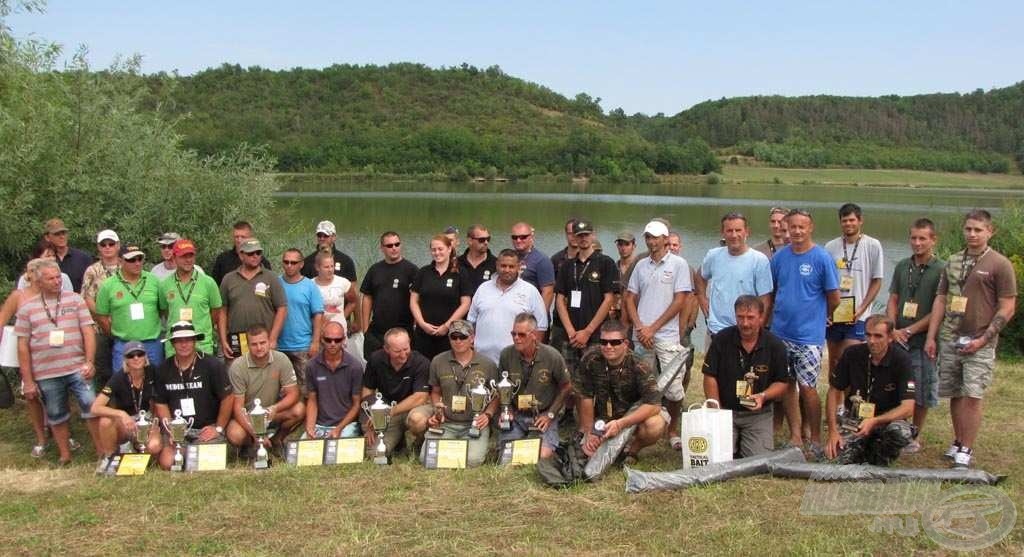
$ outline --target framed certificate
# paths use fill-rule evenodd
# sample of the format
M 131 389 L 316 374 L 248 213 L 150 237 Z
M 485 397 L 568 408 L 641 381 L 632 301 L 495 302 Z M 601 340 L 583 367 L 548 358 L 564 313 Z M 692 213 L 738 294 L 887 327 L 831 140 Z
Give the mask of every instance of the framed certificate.
M 468 441 L 452 439 L 426 439 L 425 444 L 425 451 L 424 466 L 428 469 L 465 469 L 468 452 Z
M 225 470 L 227 458 L 227 443 L 200 443 L 187 445 L 186 462 L 186 470 L 190 472 L 199 472 Z
M 115 474 L 117 476 L 136 476 L 143 475 L 146 471 L 151 459 L 151 454 L 123 454 L 121 458 Z
M 499 460 L 499 464 L 504 465 L 535 465 L 539 459 L 541 444 L 541 438 L 530 438 L 511 441 L 507 441 L 504 445 Z

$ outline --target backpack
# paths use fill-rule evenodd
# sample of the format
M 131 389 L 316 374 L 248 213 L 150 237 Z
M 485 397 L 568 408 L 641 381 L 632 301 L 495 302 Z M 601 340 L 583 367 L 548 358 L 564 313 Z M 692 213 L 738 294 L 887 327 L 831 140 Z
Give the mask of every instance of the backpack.
M 584 471 L 588 459 L 582 449 L 580 442 L 579 435 L 575 435 L 567 442 L 561 442 L 552 457 L 539 459 L 536 465 L 537 470 L 543 483 L 554 488 L 567 488 L 588 481 Z

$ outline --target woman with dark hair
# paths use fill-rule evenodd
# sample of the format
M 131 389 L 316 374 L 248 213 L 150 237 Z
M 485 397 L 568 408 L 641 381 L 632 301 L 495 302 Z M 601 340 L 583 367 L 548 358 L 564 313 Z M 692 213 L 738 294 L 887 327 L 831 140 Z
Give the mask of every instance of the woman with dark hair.
M 430 251 L 433 262 L 419 269 L 411 288 L 410 307 L 415 323 L 413 338 L 413 348 L 428 358 L 432 358 L 438 354 L 451 348 L 447 335 L 451 322 L 463 318 L 469 310 L 471 298 L 470 283 L 458 267 L 457 260 L 454 256 L 452 239 L 443 234 L 437 234 L 430 240 Z

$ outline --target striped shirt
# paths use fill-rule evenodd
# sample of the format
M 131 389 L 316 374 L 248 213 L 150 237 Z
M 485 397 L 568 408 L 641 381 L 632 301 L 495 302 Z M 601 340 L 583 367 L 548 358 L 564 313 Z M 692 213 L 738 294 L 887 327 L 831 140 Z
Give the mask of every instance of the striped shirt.
M 61 292 L 59 301 L 48 299 L 45 305 L 41 296 L 37 296 L 24 303 L 18 310 L 15 326 L 15 336 L 28 338 L 33 378 L 37 380 L 59 377 L 78 372 L 85 362 L 85 351 L 82 328 L 94 325 L 90 312 L 81 296 L 73 292 Z M 56 341 L 61 333 L 51 334 L 58 330 L 63 332 L 63 343 L 58 346 L 51 346 L 51 339 Z

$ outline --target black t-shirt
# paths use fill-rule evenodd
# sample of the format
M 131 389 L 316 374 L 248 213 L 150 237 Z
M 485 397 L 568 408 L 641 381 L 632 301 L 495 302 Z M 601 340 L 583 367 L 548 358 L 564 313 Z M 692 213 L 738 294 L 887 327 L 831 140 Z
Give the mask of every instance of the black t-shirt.
M 351 257 L 335 248 L 331 248 L 335 265 L 334 274 L 345 278 L 354 283 L 356 280 L 356 269 L 355 264 Z M 315 261 L 318 251 L 314 250 L 311 254 L 305 257 L 302 269 L 301 274 L 311 279 L 317 276 L 317 271 Z
M 470 296 L 472 296 L 480 285 L 489 280 L 496 274 L 497 258 L 488 249 L 486 259 L 475 268 L 468 262 L 468 248 L 462 255 L 458 257 L 458 263 L 460 268 L 464 273 L 468 281 Z
M 201 428 L 211 425 L 215 425 L 221 401 L 232 392 L 224 365 L 217 358 L 210 356 L 202 356 L 197 358 L 191 370 L 180 373 L 173 357 L 167 359 L 157 369 L 154 385 L 153 402 L 167 405 L 173 418 L 175 410 L 181 409 L 181 400 L 192 398 L 195 411 L 193 428 Z M 188 418 L 183 411 L 183 418 Z
M 63 259 L 58 259 L 58 265 L 62 272 L 68 275 L 72 285 L 74 292 L 81 292 L 82 284 L 85 271 L 93 262 L 93 258 L 83 251 L 69 246 L 68 251 Z
M 565 261 L 557 273 L 555 292 L 564 296 L 572 325 L 577 330 L 584 328 L 590 323 L 602 303 L 605 293 L 614 293 L 614 285 L 619 279 L 619 270 L 617 264 L 609 257 L 596 251 L 583 263 L 578 258 Z M 579 290 L 581 294 L 580 308 L 573 308 L 571 304 L 571 294 L 572 290 Z
M 443 274 L 439 276 L 432 263 L 419 269 L 410 290 L 419 294 L 419 304 L 424 320 L 429 323 L 437 325 L 447 321 L 458 307 L 462 296 L 471 297 L 473 293 L 469 291 L 469 281 L 460 269 L 453 271 L 449 269 Z
M 132 388 L 130 379 L 127 373 L 120 371 L 114 372 L 100 392 L 109 398 L 108 407 L 124 411 L 133 416 L 137 415 L 140 410 L 151 411 L 151 401 L 154 395 L 154 386 L 156 370 L 153 366 L 146 366 L 144 373 L 141 392 Z
M 875 404 L 875 416 L 879 416 L 900 405 L 901 401 L 915 398 L 916 385 L 913 380 L 911 363 L 907 352 L 890 347 L 879 365 L 872 365 L 867 343 L 851 346 L 844 351 L 830 379 L 830 386 L 846 392 L 844 403 L 848 410 L 852 410 L 848 397 L 858 393 L 865 401 Z
M 381 392 L 384 403 L 400 402 L 415 393 L 422 392 L 429 392 L 430 388 L 428 384 L 430 361 L 418 352 L 412 351 L 405 365 L 400 370 L 395 371 L 390 362 L 387 354 L 382 348 L 371 354 L 367 362 L 363 377 L 363 387 Z
M 370 267 L 360 286 L 360 292 L 372 296 L 372 313 L 369 331 L 379 335 L 394 327 L 403 327 L 411 332 L 413 320 L 409 307 L 409 295 L 411 286 L 418 271 L 417 266 L 404 259 L 392 265 L 382 260 L 375 263 Z
M 739 403 L 736 388 L 738 381 L 745 381 L 744 375 L 752 370 L 757 376 L 753 386 L 753 393 L 763 392 L 773 382 L 792 382 L 792 377 L 789 373 L 786 347 L 777 337 L 767 330 L 762 330 L 752 352 L 743 351 L 739 330 L 735 325 L 724 329 L 714 336 L 705 356 L 702 372 L 715 378 L 718 385 L 721 407 L 735 411 L 751 411 Z M 761 411 L 771 410 L 769 406 Z
M 225 275 L 237 269 L 241 266 L 241 261 L 239 256 L 235 249 L 231 248 L 220 253 L 216 258 L 212 268 L 209 274 L 219 286 Z M 268 259 L 264 257 L 261 263 L 263 267 L 270 269 L 271 267 Z

